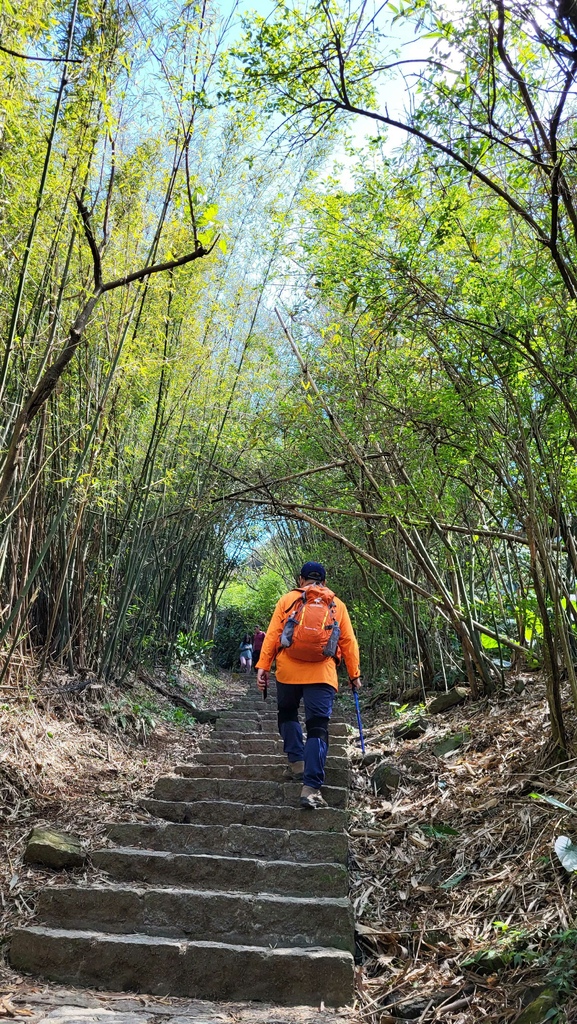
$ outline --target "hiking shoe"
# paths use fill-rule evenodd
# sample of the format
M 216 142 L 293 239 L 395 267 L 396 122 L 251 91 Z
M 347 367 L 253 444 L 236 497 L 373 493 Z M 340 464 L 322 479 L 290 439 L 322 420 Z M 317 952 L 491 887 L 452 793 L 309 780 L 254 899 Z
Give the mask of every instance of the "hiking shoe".
M 295 781 L 302 782 L 304 773 L 304 761 L 298 761 L 296 762 L 289 762 L 283 773 L 283 779 L 286 781 Z
M 316 790 L 311 787 L 303 786 L 300 795 L 300 805 L 302 808 L 313 809 L 320 809 L 328 806 L 328 805 L 322 796 L 320 790 Z

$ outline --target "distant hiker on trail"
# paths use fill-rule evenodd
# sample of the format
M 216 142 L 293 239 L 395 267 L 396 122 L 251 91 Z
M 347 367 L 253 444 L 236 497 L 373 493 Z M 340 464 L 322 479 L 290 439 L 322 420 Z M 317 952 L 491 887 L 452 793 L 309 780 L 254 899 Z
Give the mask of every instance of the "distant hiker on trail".
M 253 664 L 256 670 L 265 635 L 265 633 L 257 625 L 253 638 Z
M 252 639 L 249 634 L 245 634 L 239 646 L 239 655 L 241 671 L 248 673 L 251 671 L 252 663 Z
M 318 562 L 307 562 L 301 569 L 298 588 L 281 597 L 277 604 L 267 631 L 258 662 L 257 685 L 262 692 L 268 685 L 270 669 L 276 658 L 278 725 L 289 763 L 284 777 L 303 782 L 300 798 L 301 807 L 314 809 L 327 806 L 321 794 L 329 740 L 328 726 L 338 686 L 337 666 L 343 658 L 354 690 L 360 687 L 359 649 L 346 606 L 325 584 L 325 568 Z M 301 698 L 304 702 L 307 737 L 305 744 L 298 716 Z

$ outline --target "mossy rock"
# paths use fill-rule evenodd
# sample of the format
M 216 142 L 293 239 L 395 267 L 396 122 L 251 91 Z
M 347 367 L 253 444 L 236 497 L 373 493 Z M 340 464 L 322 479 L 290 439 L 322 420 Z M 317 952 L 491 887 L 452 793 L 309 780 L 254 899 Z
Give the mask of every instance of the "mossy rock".
M 384 762 L 379 764 L 372 777 L 372 781 L 377 795 L 382 795 L 386 796 L 397 789 L 400 783 L 401 777 L 400 771 L 394 766 Z
M 434 753 L 438 758 L 445 754 L 456 750 L 466 742 L 470 737 L 470 733 L 466 730 L 465 731 L 447 736 L 442 740 L 435 744 L 433 748 Z
M 39 864 L 56 869 L 80 867 L 85 863 L 85 854 L 82 848 L 80 840 L 77 836 L 46 827 L 38 827 L 33 829 L 29 837 L 24 855 L 24 862 L 29 863 Z
M 547 1014 L 553 1009 L 557 1008 L 557 993 L 552 989 L 545 989 L 540 995 L 527 1006 L 515 1020 L 515 1024 L 543 1024 L 548 1019 Z
M 470 693 L 469 689 L 461 686 L 456 686 L 447 692 L 439 694 L 428 706 L 427 711 L 431 714 L 437 714 L 445 711 L 465 701 L 469 697 Z
M 417 738 L 425 733 L 427 727 L 427 723 L 425 719 L 419 717 L 411 721 L 402 724 L 395 727 L 393 733 L 396 738 L 401 739 L 408 740 Z

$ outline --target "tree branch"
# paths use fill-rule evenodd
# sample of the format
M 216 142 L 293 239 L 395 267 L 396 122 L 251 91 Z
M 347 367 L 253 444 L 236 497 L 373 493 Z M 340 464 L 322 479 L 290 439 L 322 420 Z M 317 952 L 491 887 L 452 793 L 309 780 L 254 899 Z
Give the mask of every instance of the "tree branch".
M 100 294 L 144 279 L 152 274 L 175 269 L 197 259 L 205 256 L 211 253 L 220 236 L 217 236 L 208 249 L 200 244 L 196 247 L 194 251 L 182 257 L 146 267 L 120 278 L 115 279 L 101 285 Z
M 71 63 L 83 63 L 82 59 L 67 57 L 42 57 L 23 54 L 10 48 L 0 44 L 0 51 L 4 52 L 19 59 L 37 62 Z
M 91 253 L 93 261 L 94 285 L 94 289 L 95 293 L 100 293 L 102 285 L 102 273 L 100 253 L 91 227 L 89 211 L 83 203 L 79 196 L 75 196 L 75 200 L 82 219 L 85 234 Z

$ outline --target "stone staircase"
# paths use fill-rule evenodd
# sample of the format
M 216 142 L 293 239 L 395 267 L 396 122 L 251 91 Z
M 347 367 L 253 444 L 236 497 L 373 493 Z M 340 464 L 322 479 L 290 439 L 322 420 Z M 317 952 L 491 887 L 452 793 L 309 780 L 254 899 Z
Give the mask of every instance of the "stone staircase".
M 219 1000 L 259 1000 L 291 1005 L 341 1005 L 350 1001 L 353 993 L 353 920 L 348 898 L 347 847 L 345 833 L 348 774 L 345 751 L 346 727 L 338 717 L 332 719 L 325 797 L 330 807 L 312 812 L 298 808 L 300 785 L 282 780 L 286 763 L 276 728 L 274 691 L 266 704 L 255 691 L 221 716 L 202 753 L 195 755 L 195 763 L 176 767 L 175 775 L 159 778 L 152 797 L 141 802 L 153 817 L 150 822 L 112 824 L 107 831 L 109 846 L 92 854 L 93 865 L 110 876 L 108 883 L 49 887 L 40 894 L 36 924 L 13 931 L 10 959 L 14 968 L 60 982 L 100 988 Z

